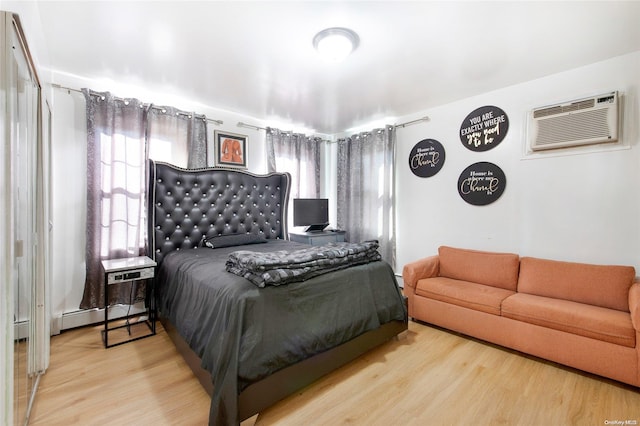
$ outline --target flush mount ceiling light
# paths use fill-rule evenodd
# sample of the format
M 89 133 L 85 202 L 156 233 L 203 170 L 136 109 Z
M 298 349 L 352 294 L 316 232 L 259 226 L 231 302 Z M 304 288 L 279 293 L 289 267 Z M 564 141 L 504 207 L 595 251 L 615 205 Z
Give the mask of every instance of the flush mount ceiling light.
M 339 62 L 345 59 L 352 51 L 356 49 L 359 43 L 359 37 L 355 32 L 347 28 L 333 27 L 321 31 L 313 38 L 313 45 L 322 57 L 332 62 Z

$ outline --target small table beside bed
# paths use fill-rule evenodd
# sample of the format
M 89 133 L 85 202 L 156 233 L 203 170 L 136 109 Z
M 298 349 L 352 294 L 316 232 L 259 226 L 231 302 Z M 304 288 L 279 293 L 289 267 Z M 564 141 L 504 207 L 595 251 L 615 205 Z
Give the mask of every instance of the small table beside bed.
M 188 170 L 165 163 L 149 161 L 149 256 L 157 262 L 156 285 L 156 307 L 161 323 L 182 355 L 212 398 L 209 424 L 236 425 L 407 329 L 407 311 L 392 268 L 373 254 L 376 242 L 336 243 L 316 248 L 287 240 L 286 219 L 291 175 L 284 173 L 258 175 L 235 169 L 212 168 Z

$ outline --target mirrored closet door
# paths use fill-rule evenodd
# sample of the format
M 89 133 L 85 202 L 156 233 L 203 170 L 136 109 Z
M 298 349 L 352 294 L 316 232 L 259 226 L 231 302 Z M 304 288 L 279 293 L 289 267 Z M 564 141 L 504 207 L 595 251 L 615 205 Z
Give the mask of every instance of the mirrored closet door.
M 47 367 L 49 334 L 46 313 L 47 256 L 48 232 L 47 220 L 48 184 L 47 173 L 49 168 L 46 159 L 48 152 L 46 148 L 47 133 L 43 127 L 43 106 L 40 85 L 19 19 L 15 14 L 2 13 L 2 87 L 1 93 L 4 109 L 1 128 L 3 134 L 2 175 L 4 190 L 1 197 L 2 245 L 0 252 L 0 266 L 3 270 L 2 279 L 8 284 L 2 295 L 4 299 L 2 325 L 7 337 L 6 349 L 0 357 L 5 358 L 5 365 L 13 366 L 13 373 L 6 371 L 4 394 L 13 398 L 2 398 L 5 402 L 11 399 L 13 405 L 0 408 L 4 415 L 5 424 L 23 425 L 27 423 L 39 377 Z

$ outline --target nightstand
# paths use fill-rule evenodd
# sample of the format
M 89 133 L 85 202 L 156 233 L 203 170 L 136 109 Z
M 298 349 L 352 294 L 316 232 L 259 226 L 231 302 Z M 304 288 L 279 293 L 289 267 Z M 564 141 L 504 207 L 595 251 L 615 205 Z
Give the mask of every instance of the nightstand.
M 289 237 L 291 241 L 317 246 L 318 245 L 322 245 L 333 242 L 345 242 L 346 231 L 334 231 L 310 232 L 290 232 Z
M 156 262 L 150 258 L 145 256 L 137 257 L 105 260 L 101 261 L 104 272 L 105 310 L 104 315 L 104 329 L 102 333 L 105 348 L 116 346 L 121 344 L 151 336 L 156 334 L 155 327 L 155 310 L 153 282 L 155 271 Z M 109 310 L 108 299 L 108 286 L 120 283 L 136 281 L 148 279 L 146 290 L 147 294 L 147 319 L 130 324 L 128 316 L 125 324 L 110 328 L 108 314 Z M 109 344 L 109 332 L 125 329 L 127 334 L 125 339 L 117 339 L 117 343 Z M 149 334 L 142 334 L 137 328 L 145 324 L 149 330 Z M 132 334 L 132 327 L 136 328 Z

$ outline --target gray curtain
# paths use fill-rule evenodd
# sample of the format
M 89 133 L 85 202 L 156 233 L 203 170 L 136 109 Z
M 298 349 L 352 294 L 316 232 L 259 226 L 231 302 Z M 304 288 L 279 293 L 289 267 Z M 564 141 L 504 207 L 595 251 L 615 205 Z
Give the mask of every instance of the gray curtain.
M 396 140 L 395 129 L 392 125 L 384 128 L 362 133 L 338 140 L 337 161 L 337 222 L 339 228 L 345 230 L 349 241 L 355 242 L 374 239 L 379 241 L 381 256 L 395 269 L 396 258 L 395 239 L 395 151 Z
M 272 128 L 266 128 L 266 137 L 268 172 L 289 172 L 292 177 L 292 184 L 290 198 L 320 198 L 320 151 L 323 140 L 317 137 L 309 137 L 302 134 L 287 132 Z M 292 223 L 292 202 L 290 201 L 288 215 L 290 226 Z
M 87 197 L 86 274 L 84 294 L 79 308 L 84 309 L 105 307 L 104 288 L 104 278 L 100 261 L 104 259 L 140 256 L 144 254 L 144 225 L 142 221 L 144 199 L 146 146 L 145 141 L 145 107 L 138 99 L 122 99 L 113 97 L 110 93 L 97 93 L 83 89 L 86 102 L 87 128 Z M 125 283 L 109 286 L 109 304 L 141 301 L 144 297 L 144 284 L 134 285 Z
M 151 105 L 148 109 L 147 116 L 147 139 L 149 147 L 149 157 L 157 161 L 164 161 L 185 168 L 193 169 L 206 167 L 207 153 L 207 121 L 205 116 L 182 111 L 172 107 Z
M 146 253 L 146 166 L 148 158 L 172 163 L 185 168 L 206 167 L 206 117 L 170 108 L 147 105 L 136 99 L 125 99 L 114 97 L 109 92 L 99 93 L 83 89 L 86 102 L 87 128 L 87 195 L 86 274 L 84 293 L 80 305 L 80 309 L 105 308 L 104 281 L 100 260 L 141 256 Z M 108 305 L 136 303 L 144 300 L 145 294 L 144 282 L 118 284 L 109 286 Z

